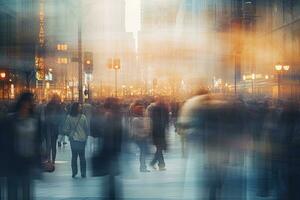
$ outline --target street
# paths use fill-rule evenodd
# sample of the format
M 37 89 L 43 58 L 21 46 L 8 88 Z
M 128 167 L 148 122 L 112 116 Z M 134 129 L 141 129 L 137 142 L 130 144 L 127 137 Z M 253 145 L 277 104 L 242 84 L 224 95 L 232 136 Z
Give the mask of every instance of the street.
M 181 157 L 180 137 L 171 129 L 169 136 L 169 142 L 170 146 L 169 150 L 165 155 L 166 167 L 167 171 L 156 171 L 152 170 L 148 173 L 140 173 L 138 170 L 138 148 L 133 144 L 131 144 L 132 151 L 136 151 L 136 155 L 131 155 L 129 162 L 123 162 L 123 174 L 118 178 L 119 182 L 118 188 L 122 190 L 120 192 L 122 199 L 163 199 L 170 200 L 193 199 L 197 199 L 198 192 L 204 189 L 203 182 L 208 176 L 206 173 L 201 174 L 200 182 L 195 183 L 196 180 L 195 173 L 203 170 L 204 166 L 199 162 L 195 167 L 190 158 L 186 159 Z M 58 155 L 55 173 L 50 173 L 44 174 L 44 180 L 36 182 L 36 198 L 39 200 L 84 200 L 105 199 L 101 189 L 104 178 L 91 177 L 91 170 L 88 170 L 87 179 L 77 178 L 73 179 L 71 176 L 70 157 L 70 150 L 69 145 L 58 150 Z M 243 171 L 240 166 L 231 166 L 228 170 L 227 178 L 224 185 L 229 188 L 230 193 L 224 194 L 227 198 L 223 199 L 240 199 L 241 190 L 238 189 L 242 183 L 246 189 L 246 199 L 253 200 L 267 199 L 270 200 L 274 198 L 260 198 L 255 195 L 254 173 L 250 168 L 251 164 L 247 156 L 245 167 Z M 247 180 L 236 176 L 242 174 L 247 176 Z M 91 155 L 87 144 L 87 157 Z M 148 164 L 153 156 L 148 155 Z

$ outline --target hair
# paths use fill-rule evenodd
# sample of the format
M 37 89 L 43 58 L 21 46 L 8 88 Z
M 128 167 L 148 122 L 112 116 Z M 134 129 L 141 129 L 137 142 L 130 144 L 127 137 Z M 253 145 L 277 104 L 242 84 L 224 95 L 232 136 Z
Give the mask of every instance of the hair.
M 70 111 L 70 115 L 74 117 L 78 116 L 79 112 L 79 105 L 81 105 L 77 102 L 74 102 L 71 106 Z
M 105 98 L 104 107 L 105 109 L 114 110 L 114 111 L 119 109 L 119 103 L 117 98 L 110 97 L 106 99 Z
M 144 107 L 141 105 L 137 105 L 133 107 L 133 114 L 138 117 L 142 117 L 144 114 Z
M 32 102 L 33 104 L 34 100 L 34 96 L 33 93 L 29 92 L 25 92 L 21 94 L 18 99 L 15 105 L 15 107 L 14 111 L 16 112 L 20 112 L 21 109 L 24 103 L 28 102 Z M 34 113 L 34 111 L 32 107 L 29 111 L 30 115 L 33 115 Z

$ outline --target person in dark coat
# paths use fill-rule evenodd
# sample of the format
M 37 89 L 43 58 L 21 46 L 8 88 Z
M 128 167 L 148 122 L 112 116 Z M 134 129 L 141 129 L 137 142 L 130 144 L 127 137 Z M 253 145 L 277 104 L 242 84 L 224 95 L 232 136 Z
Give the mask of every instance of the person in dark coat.
M 278 175 L 277 186 L 278 192 L 278 199 L 289 200 L 293 200 L 300 199 L 299 184 L 300 186 L 300 174 L 299 169 L 300 165 L 299 152 L 300 154 L 299 148 L 300 150 L 299 123 L 300 115 L 298 107 L 295 102 L 290 102 L 285 105 L 280 117 L 279 123 L 279 131 L 280 143 L 277 143 L 277 148 L 273 147 L 273 156 L 276 152 L 276 157 L 274 157 L 273 162 Z
M 63 109 L 61 105 L 59 96 L 55 94 L 47 105 L 45 111 L 45 121 L 46 133 L 47 149 L 48 159 L 54 164 L 56 159 L 56 155 L 57 149 L 56 147 L 59 133 L 59 129 L 63 121 Z
M 98 145 L 100 148 L 99 152 L 94 156 L 93 166 L 93 170 L 94 176 L 107 176 L 107 179 L 104 183 L 104 190 L 108 199 L 117 199 L 119 195 L 120 186 L 116 186 L 117 184 L 115 178 L 120 172 L 119 165 L 119 157 L 121 152 L 122 136 L 122 116 L 120 106 L 118 99 L 114 98 L 107 98 L 104 103 L 103 108 L 104 106 L 103 121 L 102 128 L 99 143 Z
M 5 121 L 2 136 L 5 146 L 3 147 L 4 151 L 4 158 L 6 164 L 5 171 L 7 179 L 8 199 L 13 200 L 21 199 L 26 200 L 32 199 L 32 193 L 33 195 L 31 184 L 33 177 L 38 176 L 41 166 L 41 150 L 40 123 L 34 112 L 34 97 L 32 93 L 22 93 L 15 106 L 15 113 L 9 114 Z
M 178 119 L 178 126 L 183 131 L 187 138 L 188 165 L 191 164 L 192 168 L 187 168 L 187 174 L 192 173 L 195 183 L 200 185 L 195 192 L 196 199 L 205 199 L 209 200 L 226 199 L 246 199 L 246 181 L 243 174 L 244 161 L 244 153 L 247 148 L 248 140 L 244 130 L 246 111 L 242 102 L 231 96 L 224 96 L 213 94 L 205 94 L 196 96 L 186 101 L 182 107 Z M 233 175 L 231 169 L 234 165 L 234 173 Z M 188 190 L 189 194 L 192 191 Z
M 169 113 L 168 108 L 164 101 L 162 99 L 158 99 L 154 104 L 150 104 L 147 109 L 148 114 L 151 120 L 152 126 L 151 130 L 153 143 L 156 148 L 156 151 L 153 159 L 150 164 L 152 167 L 156 169 L 156 163 L 158 163 L 159 170 L 165 170 L 165 163 L 163 155 L 163 150 L 167 150 L 166 133 L 169 123 Z

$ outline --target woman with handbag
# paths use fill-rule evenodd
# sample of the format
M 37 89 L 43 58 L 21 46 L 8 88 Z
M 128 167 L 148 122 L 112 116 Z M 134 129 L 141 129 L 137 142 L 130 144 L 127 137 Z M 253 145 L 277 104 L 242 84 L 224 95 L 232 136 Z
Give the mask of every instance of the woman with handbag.
M 80 163 L 81 177 L 84 178 L 86 177 L 86 164 L 85 151 L 86 143 L 89 131 L 88 128 L 88 123 L 86 118 L 85 115 L 81 114 L 81 106 L 80 104 L 76 102 L 77 103 L 73 103 L 71 107 L 70 112 L 67 117 L 65 122 L 64 129 L 65 134 L 69 136 L 70 143 L 71 145 L 72 159 L 71 164 L 72 172 L 72 176 L 74 179 L 78 172 L 77 161 L 79 155 Z
M 147 141 L 148 143 L 150 124 L 150 120 L 149 118 L 144 116 L 145 108 L 141 105 L 135 105 L 132 110 L 133 115 L 132 124 L 132 134 L 134 138 L 136 143 L 138 146 L 140 150 L 140 158 L 139 156 L 140 164 L 140 172 L 149 172 L 151 171 L 147 169 L 146 162 L 146 157 L 148 146 Z

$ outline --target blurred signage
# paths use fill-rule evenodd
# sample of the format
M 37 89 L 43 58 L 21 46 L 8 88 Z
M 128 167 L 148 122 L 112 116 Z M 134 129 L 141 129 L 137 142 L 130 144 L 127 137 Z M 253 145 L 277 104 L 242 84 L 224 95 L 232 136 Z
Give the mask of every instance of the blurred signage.
M 36 75 L 36 79 L 39 80 L 44 80 L 45 78 L 45 61 L 43 57 L 36 56 L 35 59 Z

